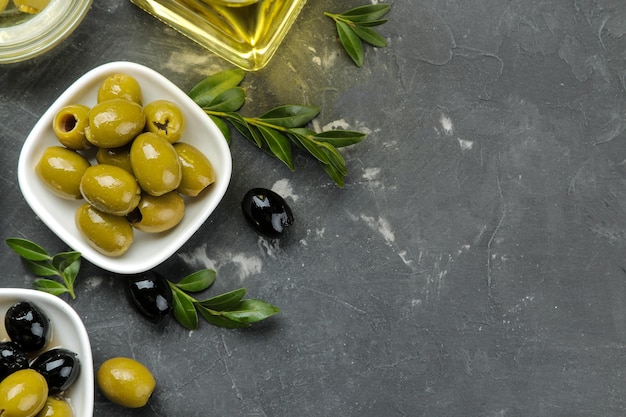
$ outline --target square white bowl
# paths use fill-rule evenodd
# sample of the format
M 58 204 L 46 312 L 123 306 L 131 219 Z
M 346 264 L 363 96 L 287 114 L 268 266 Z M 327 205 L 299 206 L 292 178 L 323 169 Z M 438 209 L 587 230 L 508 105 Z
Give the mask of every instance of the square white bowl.
M 43 310 L 50 320 L 51 328 L 51 335 L 50 340 L 45 350 L 58 347 L 62 347 L 77 354 L 81 365 L 80 373 L 77 379 L 64 395 L 73 408 L 75 416 L 88 417 L 93 416 L 94 400 L 94 373 L 91 347 L 86 329 L 78 314 L 64 301 L 58 297 L 36 290 L 13 288 L 0 288 L 0 318 L 3 322 L 0 326 L 0 341 L 9 340 L 4 327 L 4 316 L 9 307 L 20 301 L 28 301 L 33 303 Z
M 140 273 L 159 265 L 177 251 L 202 225 L 221 201 L 229 185 L 232 169 L 232 161 L 229 146 L 220 130 L 198 105 L 174 84 L 157 72 L 139 64 L 127 62 L 112 62 L 98 67 L 88 72 L 71 85 L 51 106 L 38 121 L 25 141 L 18 162 L 18 181 L 24 198 L 38 217 L 61 239 L 74 250 L 79 251 L 86 260 L 110 272 L 128 274 Z M 52 129 L 53 118 L 62 107 L 72 104 L 83 104 L 90 107 L 96 104 L 98 87 L 105 77 L 114 73 L 124 73 L 136 77 L 142 89 L 144 105 L 156 99 L 171 100 L 180 107 L 186 119 L 186 126 L 181 141 L 195 146 L 210 159 L 216 174 L 216 181 L 195 198 L 185 198 L 186 208 L 183 220 L 172 230 L 157 234 L 135 231 L 133 243 L 127 252 L 119 257 L 110 257 L 102 254 L 90 246 L 77 229 L 74 218 L 75 211 L 85 200 L 64 200 L 52 194 L 39 179 L 35 172 L 35 166 L 47 147 L 60 145 Z

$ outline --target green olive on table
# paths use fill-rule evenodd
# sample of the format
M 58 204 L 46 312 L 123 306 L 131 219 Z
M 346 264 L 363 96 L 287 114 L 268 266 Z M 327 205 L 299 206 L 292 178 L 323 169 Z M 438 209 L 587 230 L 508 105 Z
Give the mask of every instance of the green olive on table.
M 121 147 L 115 148 L 98 148 L 96 155 L 96 161 L 100 164 L 106 164 L 116 166 L 121 168 L 127 171 L 132 174 L 132 167 L 130 161 L 130 145 L 126 145 Z
M 197 196 L 203 190 L 211 184 L 214 183 L 216 178 L 214 169 L 209 159 L 198 149 L 192 145 L 182 142 L 174 143 L 174 147 L 180 159 L 182 168 L 182 179 L 177 191 L 182 194 L 192 196 Z
M 83 150 L 88 149 L 92 146 L 85 136 L 85 128 L 88 123 L 88 116 L 90 108 L 81 104 L 73 104 L 62 108 L 55 116 L 53 120 L 53 130 L 60 143 L 70 149 L 77 150 Z
M 77 152 L 60 146 L 53 146 L 46 149 L 42 155 L 35 168 L 37 174 L 45 186 L 56 195 L 65 199 L 81 199 L 80 184 L 81 179 L 84 173 L 90 165 L 89 161 Z
M 141 188 L 150 195 L 159 196 L 174 190 L 179 186 L 182 176 L 182 167 L 178 156 L 172 144 L 161 136 L 151 132 L 145 132 L 136 137 L 132 143 L 130 153 L 130 159 L 133 172 Z
M 173 191 L 160 196 L 153 196 L 146 193 L 143 193 L 140 201 L 136 209 L 127 216 L 133 227 L 141 231 L 149 233 L 158 233 L 166 231 L 176 226 L 183 219 L 185 211 L 185 203 L 182 197 Z
M 146 130 L 160 135 L 167 139 L 170 143 L 176 143 L 181 137 L 185 127 L 185 119 L 182 111 L 176 104 L 168 100 L 155 100 L 144 106 L 144 111 L 146 118 Z
M 110 75 L 103 80 L 99 87 L 97 95 L 97 101 L 98 103 L 117 98 L 129 100 L 141 105 L 142 103 L 142 90 L 138 81 L 132 75 L 121 73 L 116 73 Z
M 137 135 L 143 131 L 145 124 L 145 116 L 143 112 L 143 108 L 135 102 L 123 99 L 111 99 L 97 104 L 90 109 L 89 114 L 89 122 L 85 129 L 86 139 L 95 146 L 107 148 L 121 147 L 133 140 Z
M 83 198 L 95 208 L 105 213 L 121 216 L 126 215 L 136 207 L 141 197 L 141 190 L 132 174 L 122 168 L 113 165 L 103 164 L 97 164 L 87 168 L 80 181 L 80 190 Z
M 67 401 L 62 398 L 58 397 L 48 397 L 44 406 L 41 410 L 35 417 L 73 417 L 73 411 L 71 405 Z
M 77 228 L 90 245 L 99 252 L 107 256 L 115 257 L 123 255 L 129 248 L 133 241 L 134 236 L 132 227 L 124 217 L 104 213 L 96 209 L 87 202 L 78 208 L 75 214 L 75 221 Z
M 130 408 L 139 408 L 146 405 L 156 385 L 156 381 L 148 368 L 139 362 L 133 359 L 124 357 L 115 357 L 108 360 L 101 364 L 96 374 L 96 379 L 99 389 L 108 400 L 119 405 Z
M 0 382 L 0 416 L 5 417 L 34 417 L 44 407 L 48 394 L 48 387 L 45 378 L 37 372 L 31 369 L 24 369 L 13 373 Z

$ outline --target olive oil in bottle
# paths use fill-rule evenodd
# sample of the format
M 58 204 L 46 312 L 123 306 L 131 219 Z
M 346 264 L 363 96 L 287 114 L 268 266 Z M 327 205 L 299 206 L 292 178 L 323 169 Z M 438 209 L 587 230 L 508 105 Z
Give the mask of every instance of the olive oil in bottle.
M 216 53 L 236 65 L 247 70 L 258 70 L 267 64 L 297 17 L 306 0 L 130 0 L 135 4 L 203 46 Z

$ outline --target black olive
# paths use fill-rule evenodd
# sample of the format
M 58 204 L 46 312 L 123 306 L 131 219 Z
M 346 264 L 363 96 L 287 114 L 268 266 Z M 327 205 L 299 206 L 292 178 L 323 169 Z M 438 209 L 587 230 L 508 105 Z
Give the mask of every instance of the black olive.
M 62 348 L 56 348 L 44 352 L 36 358 L 31 365 L 31 369 L 35 370 L 41 374 L 46 380 L 50 393 L 54 394 L 62 392 L 68 389 L 79 376 L 81 365 L 77 354 L 69 350 Z
M 9 375 L 19 370 L 26 369 L 29 367 L 29 361 L 26 353 L 22 351 L 18 345 L 10 341 L 0 343 L 0 381 L 7 377 Z
M 294 219 L 291 209 L 280 195 L 270 190 L 262 188 L 254 188 L 247 192 L 242 201 L 241 205 L 244 216 L 250 225 L 261 235 L 271 238 L 277 238 L 281 236 L 287 227 L 293 224 Z
M 173 307 L 172 300 L 172 292 L 168 282 L 163 276 L 153 271 L 148 272 L 129 277 L 128 284 L 128 295 L 131 303 L 139 313 L 154 323 L 159 323 L 171 312 Z
M 19 345 L 21 349 L 28 353 L 37 351 L 43 348 L 47 342 L 50 331 L 50 322 L 48 317 L 38 306 L 31 302 L 25 301 L 21 301 L 11 306 L 7 311 L 5 317 L 5 328 L 10 340 Z

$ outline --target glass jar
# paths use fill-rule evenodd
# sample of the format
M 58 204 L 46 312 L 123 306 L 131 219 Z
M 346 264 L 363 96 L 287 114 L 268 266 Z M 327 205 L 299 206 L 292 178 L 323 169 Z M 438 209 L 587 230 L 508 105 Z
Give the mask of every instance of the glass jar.
M 172 27 L 196 42 L 236 65 L 248 71 L 257 70 L 265 66 L 274 54 L 307 0 L 131 0 L 131 2 Z

